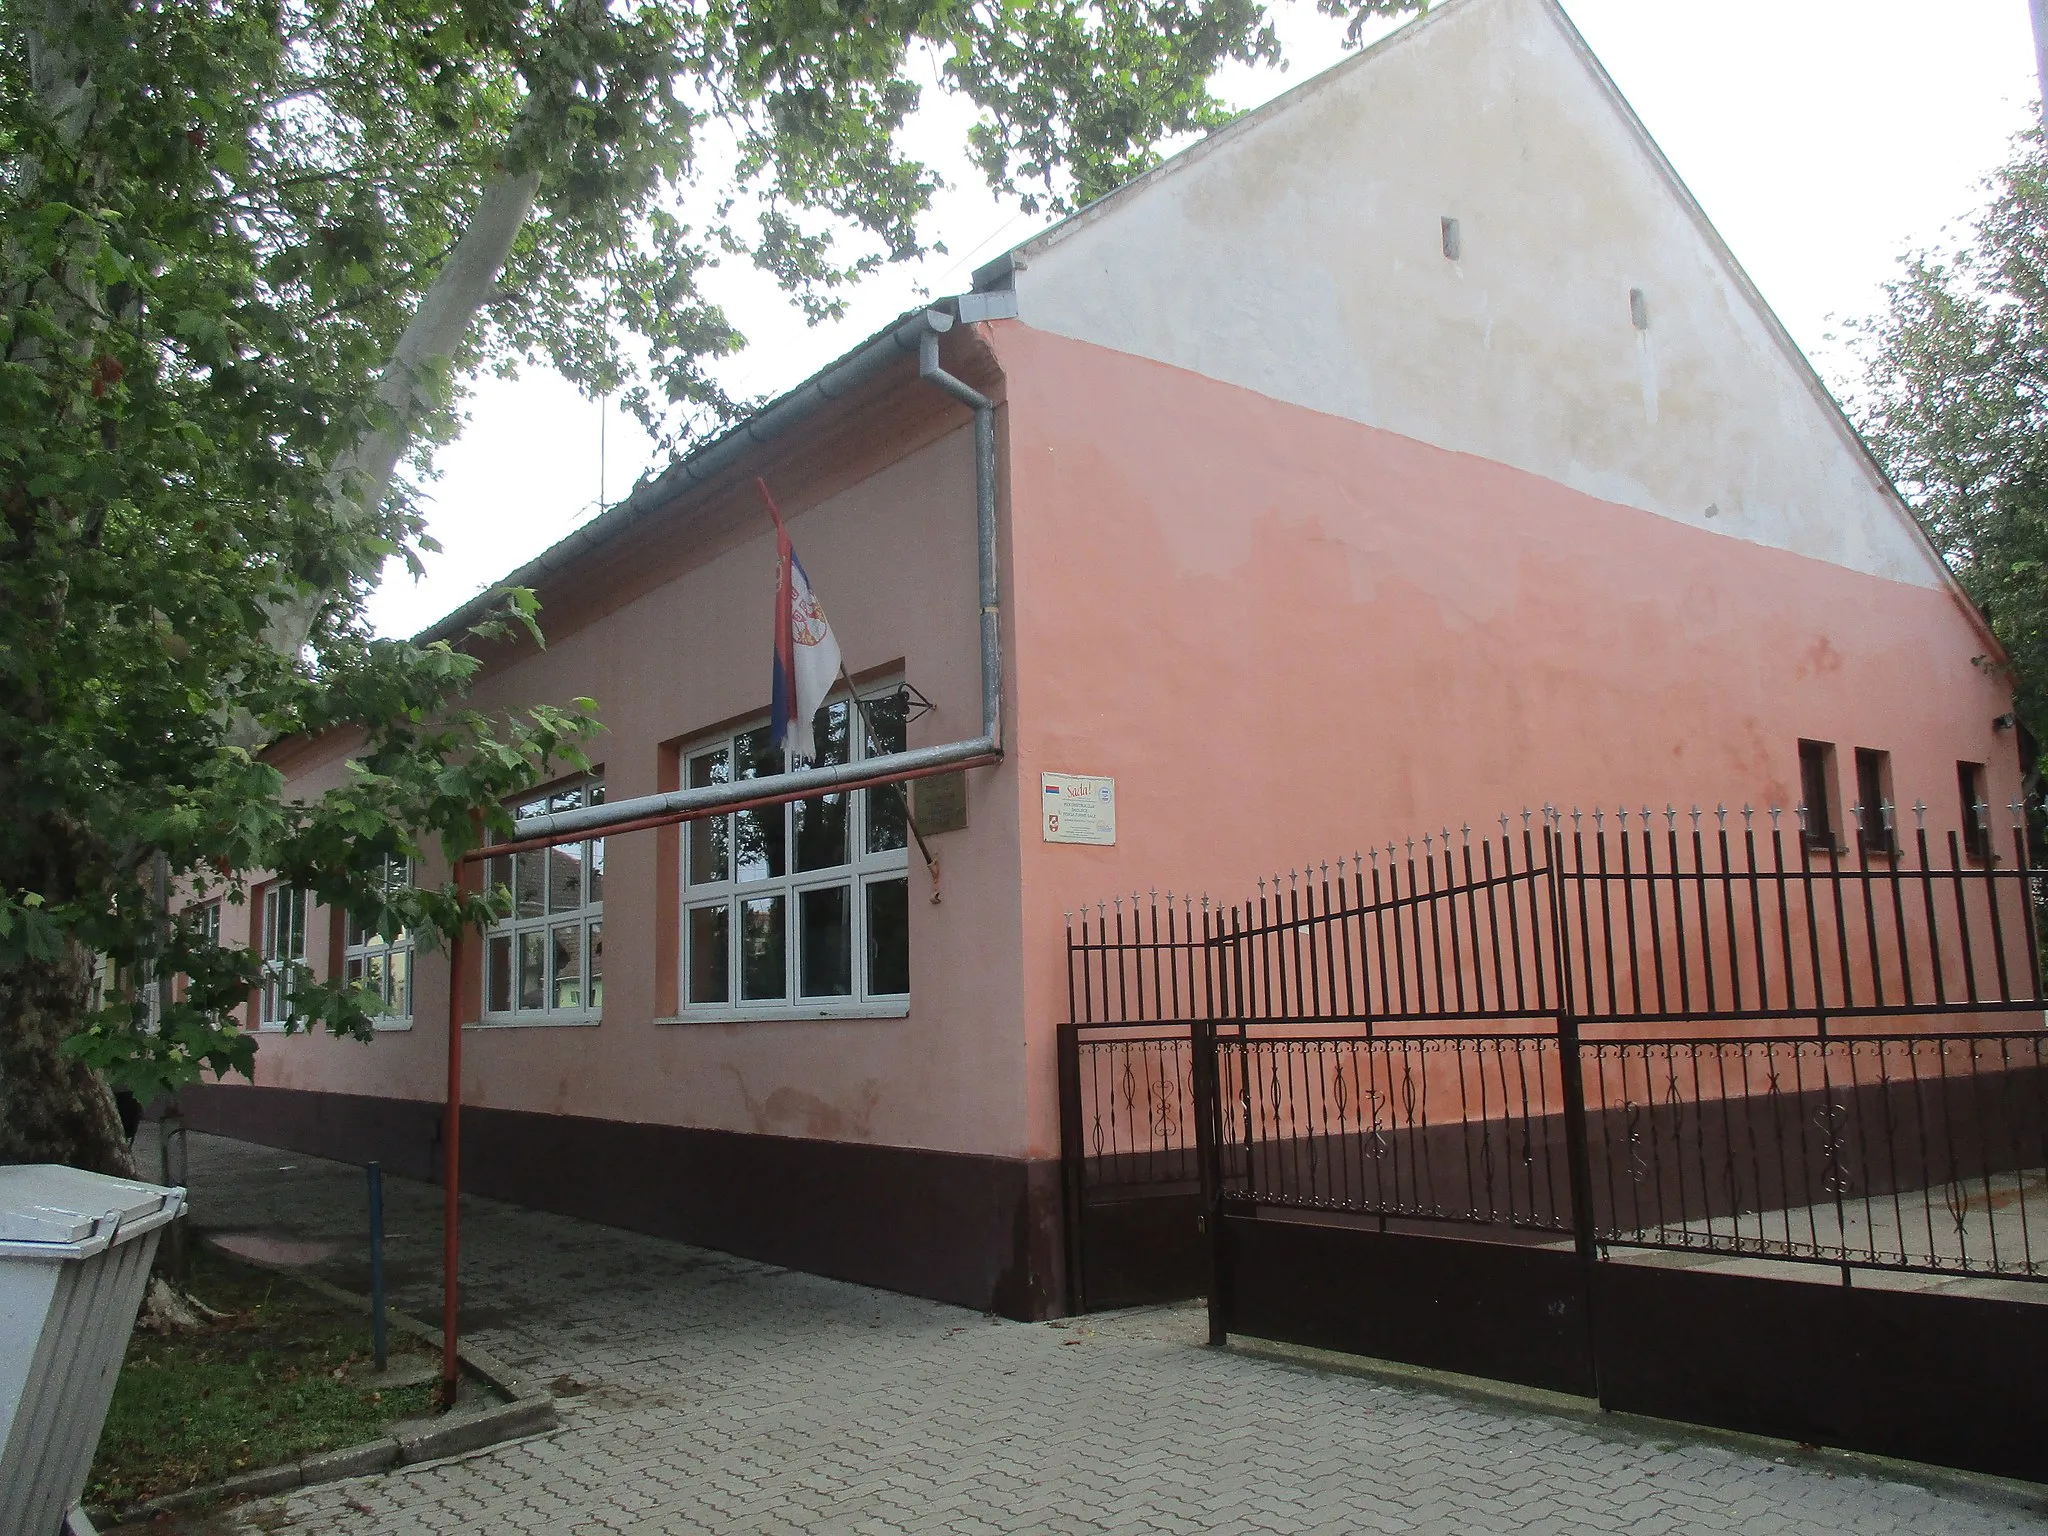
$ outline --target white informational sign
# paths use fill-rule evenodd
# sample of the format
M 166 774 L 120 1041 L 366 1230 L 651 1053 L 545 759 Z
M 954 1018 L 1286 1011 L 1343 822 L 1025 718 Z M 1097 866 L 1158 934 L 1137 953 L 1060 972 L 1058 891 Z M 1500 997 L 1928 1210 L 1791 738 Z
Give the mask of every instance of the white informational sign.
M 1115 783 L 1114 778 L 1060 773 L 1042 774 L 1042 821 L 1044 842 L 1113 846 L 1116 841 Z

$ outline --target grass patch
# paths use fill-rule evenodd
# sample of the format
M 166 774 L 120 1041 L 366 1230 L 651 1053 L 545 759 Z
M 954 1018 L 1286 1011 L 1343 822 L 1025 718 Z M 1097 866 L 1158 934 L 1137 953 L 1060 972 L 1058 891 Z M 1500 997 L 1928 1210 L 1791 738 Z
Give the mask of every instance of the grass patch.
M 137 1330 L 131 1338 L 91 1472 L 87 1502 L 114 1508 L 374 1438 L 397 1420 L 425 1415 L 433 1406 L 434 1383 L 386 1390 L 378 1387 L 372 1360 L 370 1318 L 286 1276 L 251 1266 L 194 1244 L 186 1291 L 227 1317 L 196 1332 L 166 1336 Z M 422 1352 L 418 1343 L 394 1330 L 389 1340 L 392 1363 Z

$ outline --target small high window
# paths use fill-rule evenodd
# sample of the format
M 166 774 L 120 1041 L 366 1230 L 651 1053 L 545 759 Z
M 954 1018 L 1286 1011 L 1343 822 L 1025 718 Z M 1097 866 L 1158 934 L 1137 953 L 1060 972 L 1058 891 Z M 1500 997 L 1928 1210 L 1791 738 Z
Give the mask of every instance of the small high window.
M 1978 863 L 1991 863 L 1993 853 L 1989 819 L 1986 767 L 1981 763 L 1958 761 L 1957 770 L 1963 849 L 1967 858 Z
M 1837 836 L 1838 820 L 1833 811 L 1837 797 L 1835 751 L 1833 743 L 1802 739 L 1798 744 L 1801 780 L 1804 845 L 1814 851 L 1839 851 L 1841 846 Z
M 1890 753 L 1859 747 L 1856 751 L 1858 837 L 1860 851 L 1866 855 L 1890 857 L 1897 852 L 1895 830 L 1896 816 L 1891 788 Z

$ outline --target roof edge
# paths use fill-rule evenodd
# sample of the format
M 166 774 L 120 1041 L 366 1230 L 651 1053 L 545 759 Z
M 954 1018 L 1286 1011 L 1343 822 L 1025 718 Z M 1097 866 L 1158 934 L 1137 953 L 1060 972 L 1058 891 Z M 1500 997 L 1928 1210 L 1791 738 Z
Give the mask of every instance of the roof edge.
M 1186 170 L 1236 138 L 1288 110 L 1389 51 L 1412 40 L 1447 16 L 1473 4 L 1476 0 L 1449 0 L 1429 7 L 1356 53 L 1322 70 L 1174 153 L 1157 165 L 1113 189 L 1014 246 L 974 271 L 972 280 L 977 289 L 998 286 L 1015 271 L 1027 267 L 1031 256 L 1060 243 L 1155 183 Z
M 859 390 L 899 357 L 917 355 L 924 336 L 945 334 L 957 324 L 1014 316 L 1015 302 L 984 295 L 960 295 L 910 310 L 789 390 L 654 476 L 642 479 L 626 497 L 580 525 L 535 556 L 411 637 L 421 645 L 454 639 L 491 611 L 508 588 L 531 586 L 576 564 L 585 556 L 673 505 L 682 495 L 728 471 L 749 449 L 775 441 L 830 403 Z
M 1753 280 L 1559 0 L 1536 0 L 1540 8 L 1561 31 L 1571 49 L 1619 113 L 1630 132 L 1708 243 L 1710 250 L 1754 308 L 1780 348 L 1883 497 L 1907 526 L 1934 564 L 1949 595 L 1959 604 L 1998 662 L 2009 667 L 2012 660 L 1983 614 L 1939 551 L 1844 408 Z

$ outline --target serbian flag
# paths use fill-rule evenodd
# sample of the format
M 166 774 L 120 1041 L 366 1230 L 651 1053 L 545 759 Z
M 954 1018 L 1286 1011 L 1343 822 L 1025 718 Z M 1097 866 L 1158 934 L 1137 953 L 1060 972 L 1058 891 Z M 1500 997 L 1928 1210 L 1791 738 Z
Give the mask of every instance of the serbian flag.
M 772 734 L 785 748 L 791 760 L 816 761 L 815 716 L 841 675 L 841 650 L 794 549 L 784 524 L 764 482 L 756 481 L 775 523 L 777 543 L 777 581 L 772 702 Z

